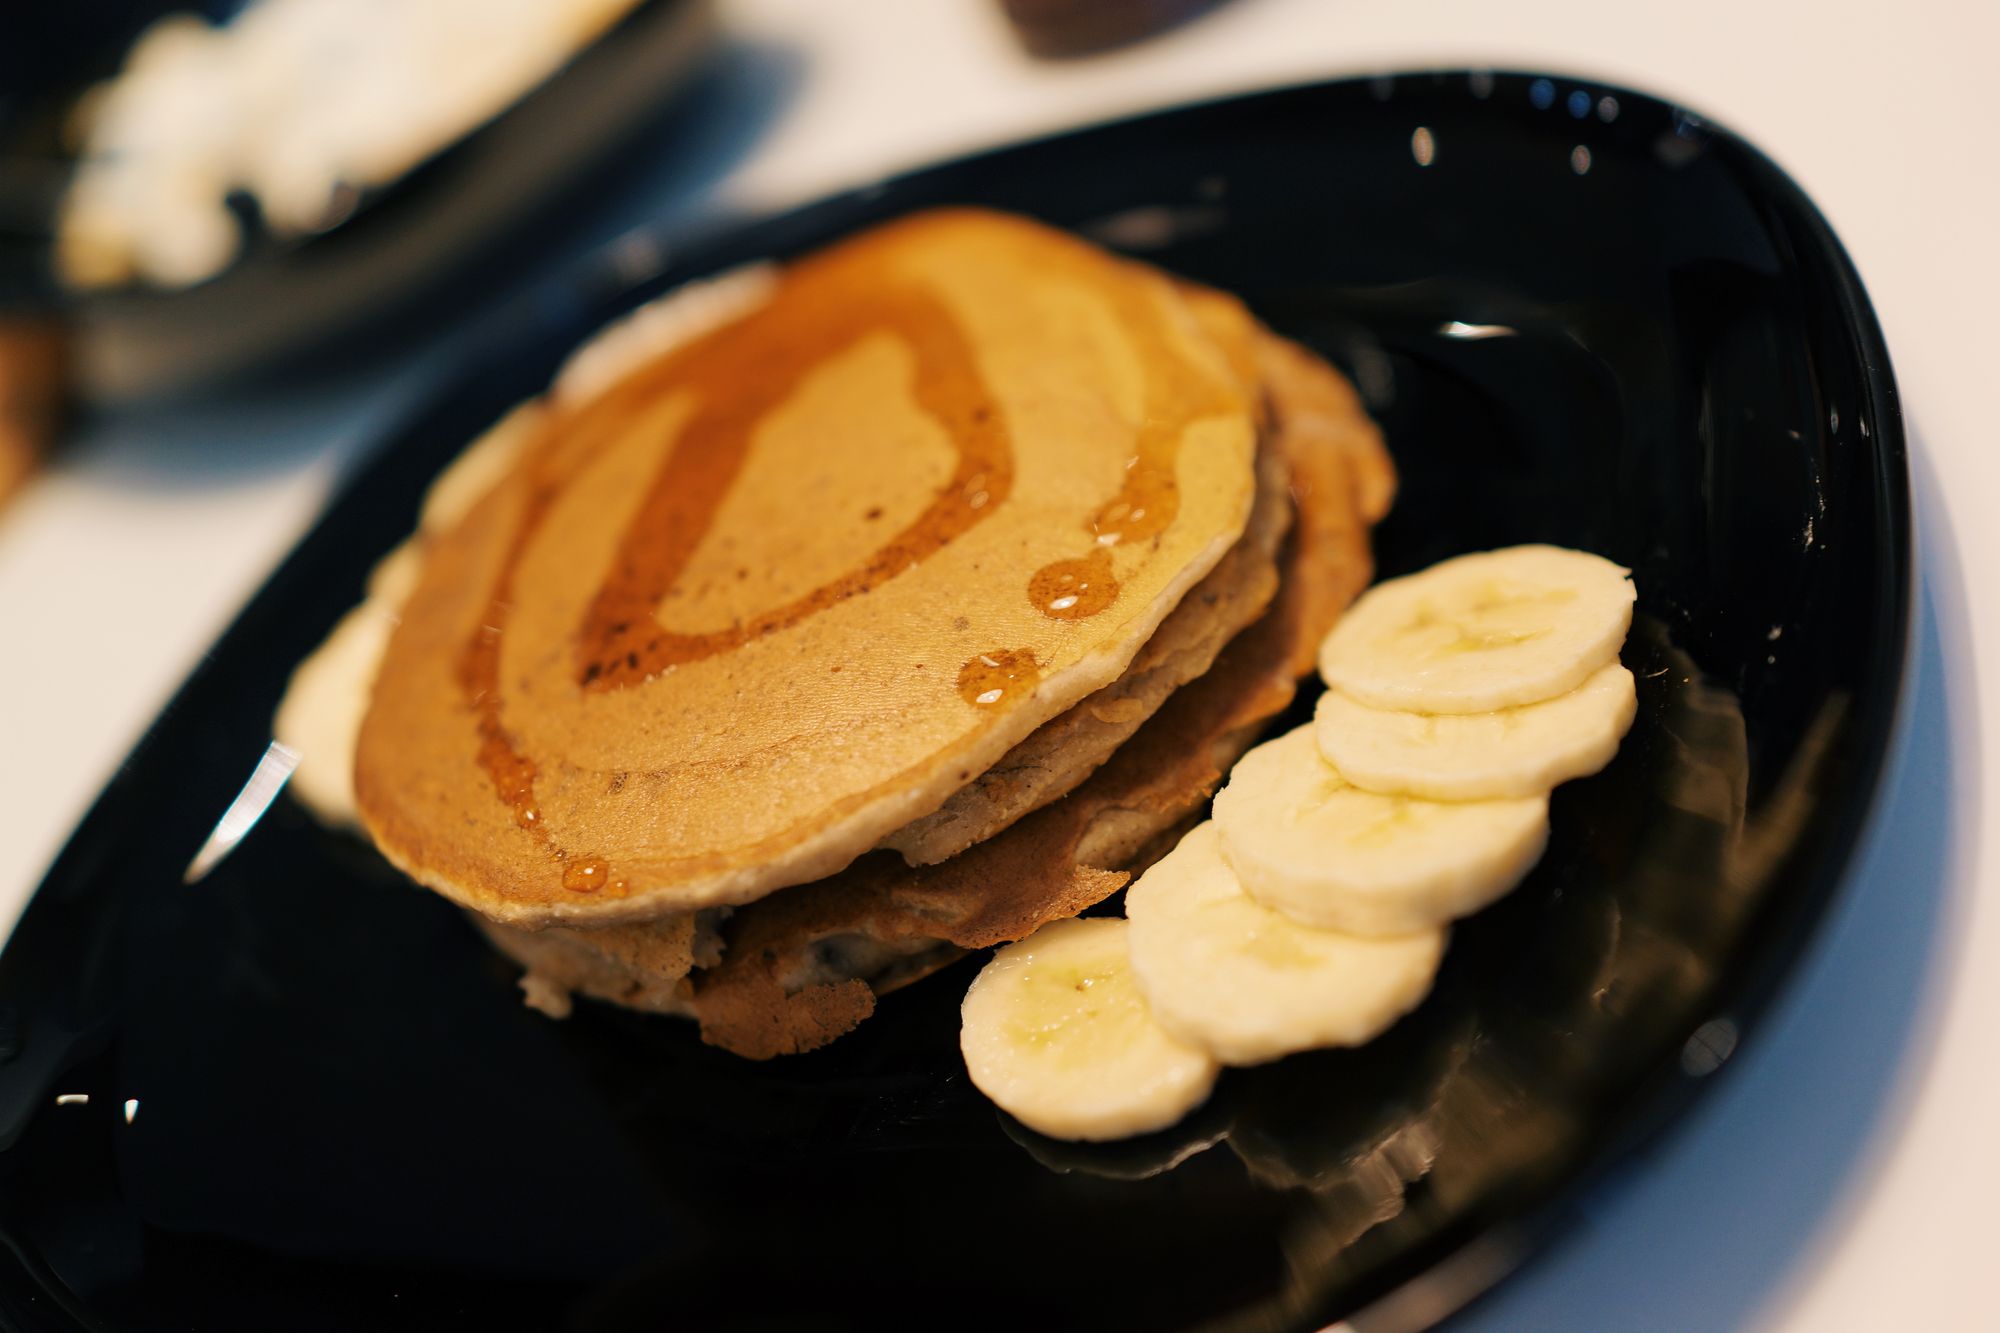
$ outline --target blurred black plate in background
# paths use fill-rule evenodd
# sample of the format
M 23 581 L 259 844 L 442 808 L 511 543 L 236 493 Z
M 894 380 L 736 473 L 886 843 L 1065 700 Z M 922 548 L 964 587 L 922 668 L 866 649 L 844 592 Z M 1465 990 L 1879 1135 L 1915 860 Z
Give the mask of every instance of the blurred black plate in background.
M 606 268 L 538 301 L 383 451 L 218 645 L 88 817 L 0 959 L 0 1226 L 7 1243 L 0 1309 L 25 1326 L 237 1329 L 1011 1326 L 1316 1328 L 1371 1304 L 1385 1325 L 1446 1311 L 1493 1277 L 1574 1193 L 1678 1110 L 1752 1022 L 1839 886 L 1878 778 L 1898 697 L 1907 628 L 1910 537 L 1901 423 L 1879 333 L 1853 272 L 1818 213 L 1784 176 L 1745 143 L 1645 96 L 1557 79 L 1457 74 L 1332 83 L 1172 111 L 927 170 L 738 231 L 637 286 Z M 429 477 L 608 316 L 690 278 L 749 259 L 792 254 L 908 209 L 956 201 L 1023 210 L 1241 294 L 1264 319 L 1349 368 L 1387 431 L 1404 489 L 1376 544 L 1385 575 L 1468 549 L 1541 539 L 1601 552 L 1635 568 L 1641 605 L 1625 658 L 1640 678 L 1640 720 L 1608 771 L 1557 792 L 1549 854 L 1517 893 L 1458 928 L 1435 996 L 1376 1045 L 1227 1074 L 1213 1102 L 1172 1132 L 1101 1148 L 1045 1141 L 1004 1119 L 967 1084 L 956 1048 L 956 1009 L 971 963 L 887 999 L 875 1019 L 822 1053 L 756 1065 L 699 1046 L 688 1026 L 589 1006 L 560 1026 L 520 1007 L 508 968 L 452 909 L 282 801 L 230 861 L 192 890 L 177 877 L 261 749 L 287 673 L 361 592 L 369 565 L 408 531 Z
M 507 108 L 388 184 L 363 192 L 349 216 L 321 233 L 278 239 L 251 221 L 242 253 L 216 278 L 179 290 L 135 285 L 102 291 L 64 292 L 56 285 L 46 235 L 0 239 L 0 299 L 71 309 L 81 331 L 82 371 L 94 395 L 115 398 L 184 394 L 325 352 L 389 322 L 464 308 L 506 283 L 495 278 L 534 236 L 545 240 L 605 185 L 601 178 L 647 128 L 678 110 L 716 35 L 712 0 L 646 0 Z M 59 202 L 48 159 L 0 159 L 0 193 L 46 195 L 41 206 L 52 211 Z

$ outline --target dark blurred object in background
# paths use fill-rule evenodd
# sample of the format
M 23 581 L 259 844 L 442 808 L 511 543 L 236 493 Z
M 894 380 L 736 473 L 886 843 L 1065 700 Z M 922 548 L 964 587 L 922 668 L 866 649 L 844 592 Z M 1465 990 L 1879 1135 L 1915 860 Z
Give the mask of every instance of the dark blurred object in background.
M 38 464 L 60 428 L 66 400 L 67 366 L 66 341 L 59 325 L 51 319 L 10 316 L 0 310 L 0 505 L 2 509 Z
M 213 276 L 177 289 L 134 281 L 85 289 L 58 280 L 58 225 L 79 177 L 74 145 L 63 133 L 81 93 L 123 66 L 134 39 L 164 12 L 194 11 L 215 22 L 245 9 L 241 0 L 107 0 L 28 4 L 0 2 L 0 318 L 58 311 L 74 333 L 72 365 L 79 393 L 100 402 L 182 396 L 270 374 L 326 370 L 342 357 L 374 355 L 387 340 L 431 337 L 537 268 L 630 228 L 635 182 L 680 181 L 685 193 L 712 178 L 719 116 L 740 141 L 764 122 L 738 105 L 755 52 L 719 52 L 712 0 L 585 0 L 565 7 L 611 24 L 454 141 L 426 151 L 398 177 L 353 188 L 335 218 L 299 234 L 269 226 L 256 202 L 234 189 L 223 200 L 241 229 L 234 258 Z M 387 45 L 397 36 L 379 4 L 353 7 L 355 49 Z M 408 115 L 439 109 L 420 96 Z M 393 113 L 382 121 L 400 136 L 402 122 Z M 310 6 L 323 25 L 329 5 Z M 427 7 L 477 13 L 463 4 Z
M 1053 59 L 1081 57 L 1100 53 L 1150 37 L 1220 5 L 1225 0 L 1001 0 L 1001 5 L 1026 49 L 1034 56 Z
M 161 15 L 175 9 L 226 12 L 236 5 L 168 0 L 62 0 L 61 4 L 14 0 L 0 5 L 0 511 L 6 507 L 46 456 L 62 426 L 69 406 L 70 342 L 66 320 L 52 313 L 46 290 L 16 259 L 46 244 L 48 210 L 69 170 L 62 156 L 61 130 L 78 86 L 112 72 L 135 36 Z
M 216 22 L 241 6 L 224 0 L 35 0 L 12 0 L 0 5 L 0 144 L 10 143 L 26 121 L 63 113 L 78 84 L 114 73 L 123 54 L 146 25 L 168 12 L 200 12 Z
M 154 21 L 171 12 L 200 12 L 216 20 L 241 7 L 235 0 L 0 0 L 0 321 L 27 308 L 44 309 L 55 303 L 53 275 L 43 257 L 52 236 L 53 217 L 72 166 L 64 130 L 80 90 L 115 73 L 133 40 Z

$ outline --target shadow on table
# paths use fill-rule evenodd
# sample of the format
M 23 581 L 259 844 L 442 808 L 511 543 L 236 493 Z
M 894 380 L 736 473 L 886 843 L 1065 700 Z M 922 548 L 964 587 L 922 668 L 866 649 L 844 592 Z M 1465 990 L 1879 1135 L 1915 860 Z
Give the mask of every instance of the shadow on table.
M 1902 734 L 1861 858 L 1822 936 L 1760 1029 L 1753 1029 L 1726 1080 L 1656 1147 L 1606 1182 L 1547 1254 L 1450 1325 L 1463 1333 L 1522 1329 L 1722 1330 L 1774 1318 L 1861 1207 L 1934 1052 L 1941 1004 L 1958 957 L 1956 923 L 1970 894 L 1982 774 L 1966 739 L 1980 734 L 1964 641 L 1964 580 L 1935 477 L 1919 445 L 1911 450 L 1922 577 Z

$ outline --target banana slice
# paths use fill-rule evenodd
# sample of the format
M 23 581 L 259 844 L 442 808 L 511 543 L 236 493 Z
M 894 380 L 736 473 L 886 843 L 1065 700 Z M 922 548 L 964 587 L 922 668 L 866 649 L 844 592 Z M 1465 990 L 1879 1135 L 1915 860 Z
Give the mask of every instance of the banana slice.
M 1370 936 L 1410 934 L 1477 910 L 1514 887 L 1539 858 L 1548 834 L 1548 794 L 1518 799 L 1447 803 L 1364 791 L 1350 784 L 1322 755 L 1311 723 L 1248 751 L 1214 800 L 1214 817 L 1225 858 L 1253 899 L 1301 923 Z
M 1172 1036 L 1155 1021 L 1133 976 L 1127 946 L 1128 922 L 1111 917 L 1058 921 L 999 951 L 971 984 L 962 1007 L 961 1048 L 974 1085 L 1029 1128 L 1058 1139 L 1111 1140 L 1164 1128 L 1206 1099 L 1220 1070 L 1209 1054 Z
M 1154 1015 L 1166 1030 L 1207 1050 L 1228 1065 L 1258 1064 L 1301 1050 L 1366 1043 L 1418 1004 L 1429 989 L 1446 943 L 1446 930 L 1435 927 L 1396 937 L 1367 938 L 1300 924 L 1251 900 L 1223 858 L 1213 822 L 1199 825 L 1127 891 L 1131 964 Z
M 1357 600 L 1321 646 L 1320 668 L 1328 684 L 1371 707 L 1430 713 L 1477 713 L 1542 701 L 1567 692 L 1615 658 L 1630 626 L 1635 593 L 1628 571 L 1599 556 L 1545 545 L 1530 545 L 1458 557 L 1416 574 L 1379 584 Z
M 1373 792 L 1413 795 L 1441 802 L 1533 796 L 1571 779 L 1597 772 L 1614 756 L 1637 711 L 1633 673 L 1615 662 L 1603 667 L 1570 692 L 1542 702 L 1480 714 L 1422 714 L 1370 708 L 1334 690 L 1323 695 L 1315 712 L 1316 737 L 1322 754 L 1351 784 Z

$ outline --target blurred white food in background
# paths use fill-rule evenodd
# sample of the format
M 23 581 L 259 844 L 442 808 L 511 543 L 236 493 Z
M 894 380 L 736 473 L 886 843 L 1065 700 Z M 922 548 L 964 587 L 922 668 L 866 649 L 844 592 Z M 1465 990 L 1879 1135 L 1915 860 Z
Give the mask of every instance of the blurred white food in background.
M 62 279 L 76 287 L 100 287 L 138 281 L 166 287 L 191 286 L 224 270 L 241 246 L 240 228 L 225 199 L 236 189 L 253 196 L 272 232 L 295 236 L 331 226 L 345 216 L 357 191 L 389 183 L 507 107 L 638 4 L 639 0 L 257 0 L 221 28 L 187 14 L 156 22 L 134 45 L 119 76 L 89 92 L 77 109 L 80 161 L 59 221 L 57 259 Z

